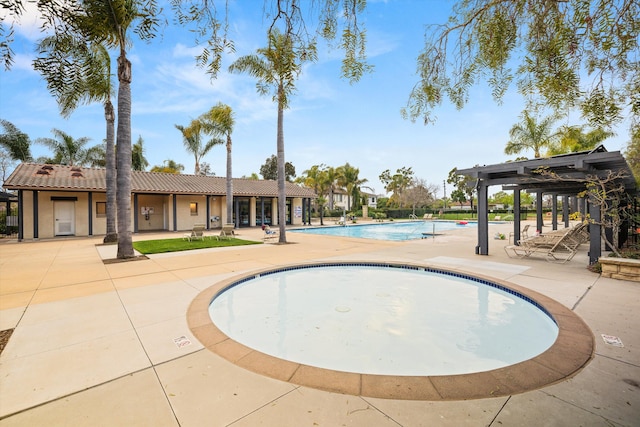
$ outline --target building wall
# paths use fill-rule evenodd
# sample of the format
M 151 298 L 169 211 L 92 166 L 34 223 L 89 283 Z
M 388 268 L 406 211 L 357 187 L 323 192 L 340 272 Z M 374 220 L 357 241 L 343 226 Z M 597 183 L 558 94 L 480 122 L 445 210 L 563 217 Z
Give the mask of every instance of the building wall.
M 106 203 L 106 193 L 92 193 L 92 200 L 93 232 L 94 235 L 102 235 L 106 234 L 106 213 L 99 216 L 97 212 L 97 207 L 96 207 L 99 202 Z
M 137 216 L 138 226 L 138 231 L 169 230 L 169 223 L 165 220 L 167 208 L 169 201 L 169 197 L 164 195 L 140 194 L 137 196 L 138 204 L 138 208 L 137 212 L 132 212 L 133 216 Z
M 207 218 L 206 205 L 207 199 L 205 195 L 178 195 L 176 201 L 177 229 L 180 230 L 191 230 L 195 224 L 206 224 L 210 218 Z M 191 210 L 191 203 L 197 208 L 194 213 Z
M 55 202 L 61 201 L 73 204 L 74 221 L 73 226 L 73 236 L 89 236 L 89 192 L 37 191 L 23 190 L 22 195 L 22 203 L 23 239 L 34 239 L 34 195 L 38 199 L 38 238 L 49 238 L 56 237 Z M 203 195 L 176 195 L 177 231 L 191 230 L 195 224 L 209 224 L 209 228 L 218 228 L 227 222 L 226 213 L 226 196 L 209 197 L 209 217 L 207 217 L 207 197 Z M 168 230 L 173 232 L 173 195 L 137 194 L 137 210 L 132 196 L 132 217 L 131 223 L 132 231 L 137 218 L 138 231 Z M 106 214 L 98 214 L 97 203 L 106 203 L 106 193 L 91 192 L 92 235 L 106 235 Z M 293 198 L 291 203 L 292 215 L 292 224 L 298 225 L 302 224 L 302 198 Z M 257 226 L 256 207 L 260 199 L 252 196 L 249 200 L 250 226 Z M 273 225 L 278 225 L 277 210 L 277 198 L 273 197 L 271 201 Z M 191 203 L 197 204 L 197 212 L 191 213 Z
M 74 229 L 73 235 L 87 236 L 89 230 L 88 193 L 73 192 L 43 191 L 34 192 L 32 191 L 23 191 L 23 213 L 22 217 L 23 221 L 23 235 L 25 239 L 34 239 L 34 200 L 37 199 L 38 209 L 38 238 L 50 238 L 55 236 L 55 204 L 62 200 L 56 200 L 51 198 L 68 198 L 67 202 L 73 203 L 74 221 L 73 225 Z M 95 210 L 95 206 L 93 213 L 94 227 L 98 224 L 102 218 L 96 217 Z M 96 195 L 94 192 L 93 196 L 95 203 Z M 106 228 L 106 219 L 104 227 Z

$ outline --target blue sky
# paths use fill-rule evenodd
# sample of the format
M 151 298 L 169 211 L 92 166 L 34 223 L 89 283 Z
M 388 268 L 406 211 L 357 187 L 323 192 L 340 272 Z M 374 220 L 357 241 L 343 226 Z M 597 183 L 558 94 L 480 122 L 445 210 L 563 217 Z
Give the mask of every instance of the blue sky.
M 284 119 L 285 159 L 294 165 L 298 175 L 317 163 L 337 167 L 347 162 L 360 169 L 360 175 L 377 194 L 385 193 L 378 176 L 385 170 L 412 167 L 416 177 L 438 186 L 438 197 L 443 195 L 443 182 L 451 169 L 504 162 L 514 157 L 503 154 L 509 130 L 518 121 L 524 105 L 514 86 L 506 95 L 501 106 L 495 103 L 488 88 L 482 83 L 472 89 L 469 103 L 460 112 L 446 102 L 433 113 L 438 119 L 434 126 L 402 119 L 400 112 L 417 80 L 416 59 L 424 45 L 425 25 L 446 23 L 454 2 L 442 0 L 369 0 L 363 17 L 367 28 L 369 62 L 376 68 L 353 86 L 339 77 L 341 52 L 321 47 L 318 62 L 305 66 Z M 132 140 L 143 137 L 146 157 L 152 167 L 170 158 L 184 165 L 186 173 L 193 173 L 194 158 L 184 150 L 181 135 L 174 125 L 186 125 L 218 102 L 229 104 L 235 112 L 236 124 L 233 136 L 233 176 L 239 177 L 257 173 L 267 158 L 276 153 L 276 107 L 269 96 L 258 96 L 252 77 L 226 73 L 227 66 L 238 56 L 252 53 L 266 44 L 262 2 L 250 0 L 230 1 L 231 37 L 235 40 L 236 54 L 226 57 L 219 77 L 212 81 L 206 73 L 195 65 L 194 56 L 199 52 L 192 33 L 169 24 L 155 40 L 148 44 L 135 39 L 129 55 L 133 68 L 132 97 Z M 51 128 L 57 128 L 76 138 L 89 137 L 91 146 L 103 142 L 105 131 L 102 105 L 81 106 L 67 120 L 62 117 L 42 78 L 30 67 L 34 56 L 34 42 L 43 37 L 30 13 L 20 21 L 13 47 L 16 53 L 16 62 L 10 71 L 0 71 L 0 118 L 10 121 L 34 140 L 39 137 L 52 137 Z M 225 174 L 226 153 L 223 145 L 211 150 L 204 158 L 218 177 Z M 628 140 L 627 125 L 623 124 L 605 144 L 609 151 L 624 150 Z M 48 148 L 34 144 L 32 151 L 34 157 L 51 154 Z M 575 119 L 557 124 L 580 125 L 578 115 Z M 452 190 L 447 183 L 447 195 Z

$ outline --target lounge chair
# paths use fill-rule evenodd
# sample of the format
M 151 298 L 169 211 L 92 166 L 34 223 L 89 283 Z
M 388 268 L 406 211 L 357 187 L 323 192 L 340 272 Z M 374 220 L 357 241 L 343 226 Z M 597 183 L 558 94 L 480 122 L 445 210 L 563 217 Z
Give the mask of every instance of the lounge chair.
M 423 215 L 423 219 L 426 220 L 432 220 L 433 218 L 433 213 L 426 213 Z
M 230 239 L 234 237 L 235 235 L 234 229 L 236 225 L 232 223 L 228 223 L 223 225 L 221 230 L 220 232 L 219 239 Z
M 278 237 L 278 233 L 276 230 L 272 230 L 269 225 L 265 225 L 263 228 L 264 232 L 263 241 L 265 242 L 272 239 L 276 239 Z
M 334 222 L 338 225 L 345 225 L 345 218 L 346 217 L 342 216 L 336 221 Z
M 524 240 L 529 238 L 528 231 L 530 224 L 526 224 L 522 229 L 520 233 L 520 237 L 516 242 L 515 238 L 513 241 L 514 244 L 521 240 Z M 509 243 L 511 243 L 512 239 L 513 238 L 514 238 L 514 232 L 510 232 L 509 237 Z
M 183 240 L 187 240 L 191 241 L 196 240 L 204 240 L 205 236 L 204 232 L 206 227 L 204 224 L 195 224 L 192 229 L 191 233 L 185 234 L 184 233 Z
M 581 224 L 560 235 L 558 234 L 550 234 L 538 236 L 520 241 L 520 245 L 511 245 L 505 246 L 505 251 L 510 258 L 511 256 L 510 251 L 517 257 L 521 258 L 528 257 L 534 254 L 541 254 L 545 255 L 546 260 L 552 262 L 559 261 L 563 263 L 571 260 L 575 255 L 579 246 L 586 241 L 584 231 L 585 225 Z

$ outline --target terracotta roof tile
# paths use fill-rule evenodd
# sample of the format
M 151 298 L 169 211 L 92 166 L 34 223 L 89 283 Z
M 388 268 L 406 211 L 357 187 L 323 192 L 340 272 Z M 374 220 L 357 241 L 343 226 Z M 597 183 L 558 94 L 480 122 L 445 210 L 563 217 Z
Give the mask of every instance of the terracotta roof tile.
M 106 168 L 82 168 L 60 165 L 46 165 L 31 163 L 24 163 L 19 165 L 4 183 L 4 187 L 8 189 L 84 191 L 106 191 Z M 219 177 L 132 171 L 132 193 L 197 194 L 203 194 L 224 196 L 226 192 L 226 177 Z M 277 197 L 277 182 L 272 180 L 254 180 L 233 178 L 233 191 L 235 196 L 254 196 Z M 316 197 L 311 189 L 287 182 L 286 187 L 287 197 Z

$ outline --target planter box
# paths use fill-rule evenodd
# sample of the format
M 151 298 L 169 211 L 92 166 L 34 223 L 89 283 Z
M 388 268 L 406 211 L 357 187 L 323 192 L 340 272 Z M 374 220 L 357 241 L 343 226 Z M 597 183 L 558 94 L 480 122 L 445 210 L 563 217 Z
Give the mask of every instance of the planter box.
M 640 260 L 623 258 L 600 257 L 599 262 L 602 268 L 602 276 L 616 279 L 640 282 Z

